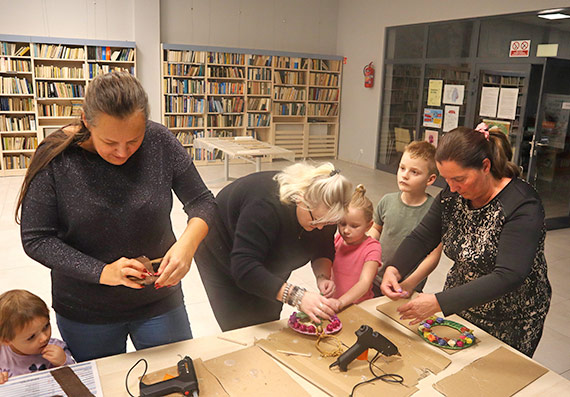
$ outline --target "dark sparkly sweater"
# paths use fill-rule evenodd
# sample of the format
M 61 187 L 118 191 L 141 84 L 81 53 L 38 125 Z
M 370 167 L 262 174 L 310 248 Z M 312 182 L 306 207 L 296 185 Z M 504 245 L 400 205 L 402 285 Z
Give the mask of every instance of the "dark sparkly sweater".
M 148 120 L 143 143 L 125 164 L 118 166 L 110 164 L 98 155 L 73 145 L 51 161 L 32 181 L 22 206 L 21 231 L 24 250 L 32 258 L 51 269 L 53 306 L 56 312 L 71 320 L 89 323 L 108 323 L 154 317 L 182 304 L 182 292 L 180 286 L 155 290 L 152 286 L 139 290 L 118 286 L 113 287 L 99 284 L 100 275 L 104 266 L 122 257 L 133 258 L 142 255 L 152 258 L 162 257 L 175 241 L 170 217 L 173 201 L 172 190 L 176 194 L 189 218 L 200 217 L 210 224 L 215 205 L 211 192 L 206 188 L 188 154 L 168 129 Z

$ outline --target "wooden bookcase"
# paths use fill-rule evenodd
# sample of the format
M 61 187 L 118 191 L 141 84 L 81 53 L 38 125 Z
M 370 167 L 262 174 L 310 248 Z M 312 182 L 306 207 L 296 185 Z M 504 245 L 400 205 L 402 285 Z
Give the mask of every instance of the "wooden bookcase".
M 292 150 L 301 158 L 316 157 L 335 157 L 337 153 L 341 71 L 341 57 L 284 53 L 268 51 L 180 45 L 162 44 L 162 121 L 177 137 L 193 156 L 197 164 L 216 163 L 221 161 L 221 154 L 193 148 L 194 137 L 253 136 L 260 140 Z
M 23 175 L 35 150 L 45 135 L 73 121 L 79 114 L 85 91 L 91 79 L 98 74 L 116 70 L 123 70 L 135 74 L 136 51 L 135 44 L 131 42 L 105 42 L 101 41 L 0 35 L 0 171 L 0 175 Z

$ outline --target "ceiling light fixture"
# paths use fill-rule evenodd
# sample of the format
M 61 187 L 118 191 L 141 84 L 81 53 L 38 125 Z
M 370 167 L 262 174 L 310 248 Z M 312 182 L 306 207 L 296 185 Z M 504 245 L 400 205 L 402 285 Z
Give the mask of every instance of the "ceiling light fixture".
M 558 13 L 542 14 L 538 14 L 538 17 L 550 20 L 556 20 L 570 18 L 570 15 L 564 14 L 565 13 L 556 12 Z

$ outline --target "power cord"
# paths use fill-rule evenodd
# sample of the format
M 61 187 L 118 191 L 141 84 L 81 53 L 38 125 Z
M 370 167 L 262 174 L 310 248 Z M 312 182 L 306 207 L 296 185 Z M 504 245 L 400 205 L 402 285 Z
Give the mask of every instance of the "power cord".
M 402 376 L 398 374 L 384 374 L 378 375 L 374 372 L 373 368 L 373 364 L 381 353 L 377 352 L 373 359 L 369 363 L 369 368 L 373 376 L 373 378 L 356 384 L 353 388 L 351 392 L 349 397 L 353 397 L 354 391 L 355 393 L 356 388 L 364 384 L 379 380 L 390 383 L 396 383 L 403 384 L 403 380 L 404 380 Z
M 132 397 L 138 397 L 131 394 L 128 384 L 128 379 L 131 372 L 140 362 L 144 362 L 145 366 L 144 371 L 141 377 L 142 380 L 146 374 L 148 368 L 148 364 L 146 360 L 147 359 L 141 358 L 130 368 L 126 375 L 125 380 L 125 386 L 128 394 Z

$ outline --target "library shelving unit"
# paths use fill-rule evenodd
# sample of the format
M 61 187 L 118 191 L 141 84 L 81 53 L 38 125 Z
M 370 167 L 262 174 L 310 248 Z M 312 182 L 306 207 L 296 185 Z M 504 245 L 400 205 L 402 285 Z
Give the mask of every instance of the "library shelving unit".
M 27 36 L 0 35 L 0 76 L 2 80 L 0 92 L 0 127 L 1 145 L 0 156 L 1 164 L 0 175 L 18 175 L 24 173 L 37 146 L 44 136 L 73 121 L 79 115 L 85 92 L 90 80 L 98 74 L 119 70 L 127 71 L 135 75 L 135 43 L 125 42 L 51 38 Z
M 295 151 L 297 157 L 335 157 L 337 152 L 341 70 L 341 57 L 229 48 L 168 44 L 162 43 L 163 123 L 172 131 L 193 156 L 198 164 L 220 163 L 222 154 L 193 148 L 193 138 L 200 137 L 248 136 Z

